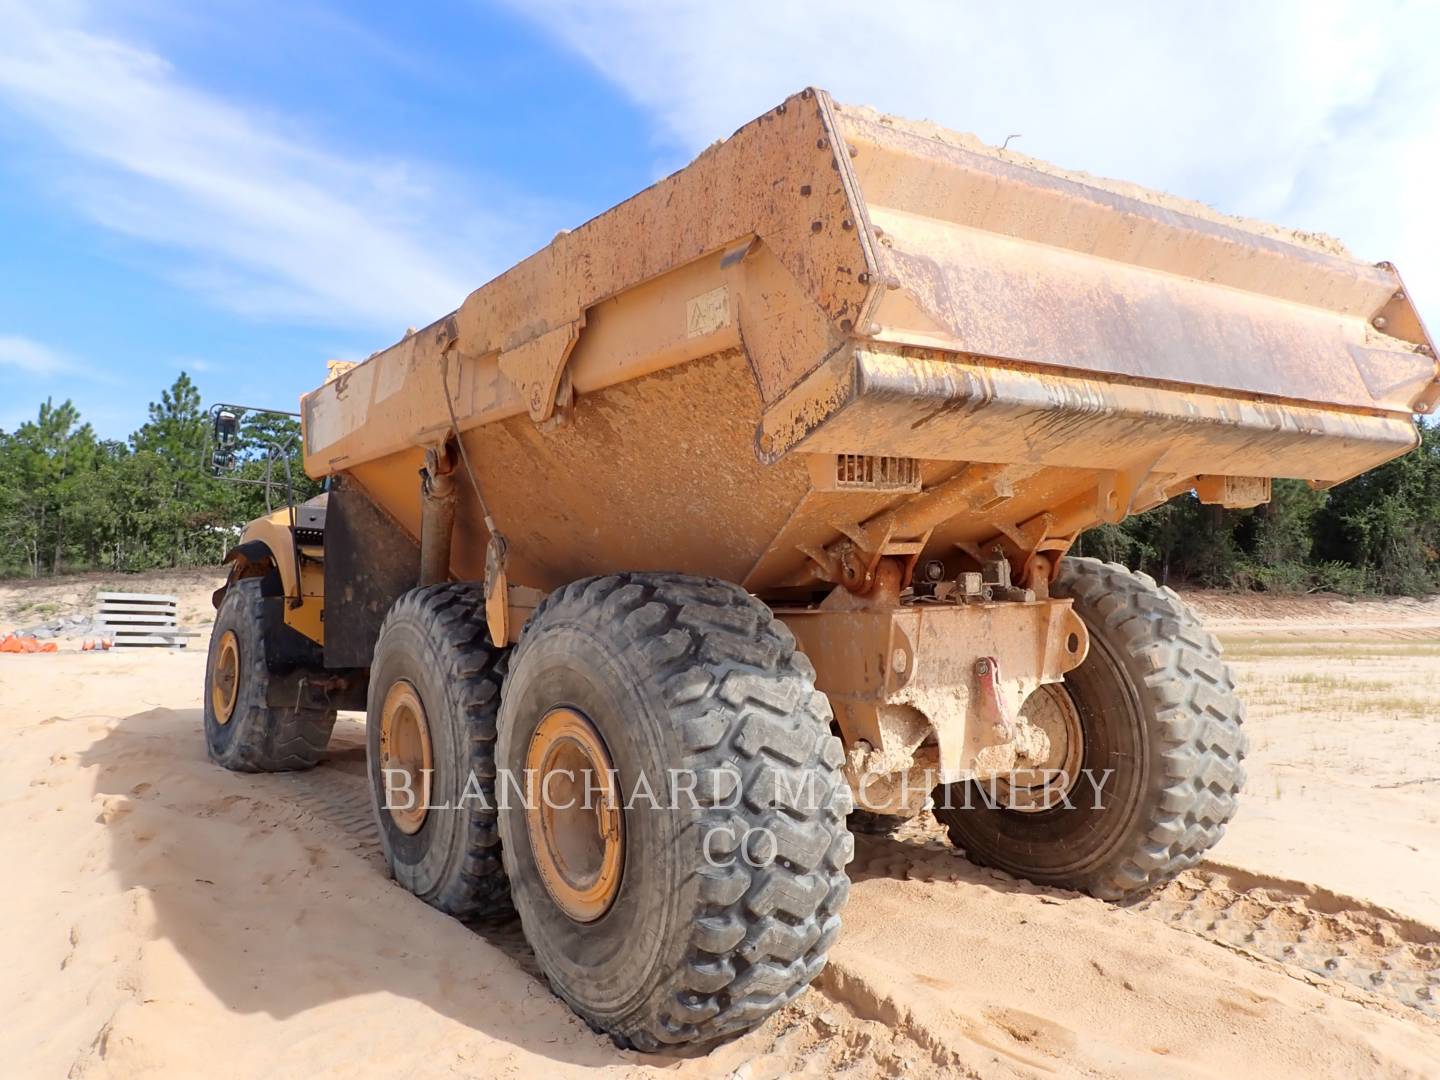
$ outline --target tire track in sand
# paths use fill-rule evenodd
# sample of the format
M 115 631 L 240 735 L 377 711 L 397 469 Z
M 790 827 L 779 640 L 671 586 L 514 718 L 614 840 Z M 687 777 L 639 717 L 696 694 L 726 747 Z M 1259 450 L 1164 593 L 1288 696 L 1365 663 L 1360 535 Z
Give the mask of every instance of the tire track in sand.
M 1131 905 L 1132 909 L 1181 929 L 1396 1001 L 1440 1020 L 1440 932 L 1388 910 L 1300 883 L 1263 878 L 1204 863 Z

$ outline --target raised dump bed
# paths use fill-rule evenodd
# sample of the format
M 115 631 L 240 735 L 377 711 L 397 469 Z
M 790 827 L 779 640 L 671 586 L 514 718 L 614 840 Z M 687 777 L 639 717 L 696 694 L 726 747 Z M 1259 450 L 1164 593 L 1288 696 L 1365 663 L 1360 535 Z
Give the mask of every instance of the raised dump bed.
M 298 518 L 284 511 L 252 524 L 236 551 L 212 646 L 207 734 L 215 759 L 234 768 L 304 767 L 319 760 L 336 707 L 367 707 L 378 820 L 395 877 L 433 905 L 468 917 L 513 900 L 551 985 L 590 1021 L 638 1047 L 710 1040 L 750 1027 L 805 987 L 838 931 L 852 797 L 873 827 L 914 814 L 933 793 L 953 838 L 972 857 L 1045 882 L 1118 898 L 1174 875 L 1220 838 L 1243 779 L 1241 709 L 1217 645 L 1173 594 L 1124 569 L 1065 557 L 1079 533 L 1187 492 L 1228 507 L 1264 503 L 1274 476 L 1332 485 L 1408 450 L 1440 395 L 1434 349 L 1394 268 L 1358 262 L 1334 244 L 980 146 L 963 136 L 845 106 L 807 89 L 709 149 L 686 168 L 568 233 L 471 294 L 458 309 L 329 381 L 302 399 L 305 469 L 331 487 Z M 584 809 L 494 805 L 507 776 L 568 784 L 584 773 L 611 777 Z M 660 775 L 661 809 L 634 805 L 633 781 Z M 732 772 L 682 807 L 678 779 Z M 473 774 L 487 805 L 454 809 Z

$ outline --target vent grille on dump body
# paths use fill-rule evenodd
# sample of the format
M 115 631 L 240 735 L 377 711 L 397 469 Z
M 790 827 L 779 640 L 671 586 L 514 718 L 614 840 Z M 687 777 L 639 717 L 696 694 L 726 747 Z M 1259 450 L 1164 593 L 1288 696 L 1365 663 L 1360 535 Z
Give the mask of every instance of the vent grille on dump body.
M 837 490 L 906 491 L 918 491 L 920 487 L 919 462 L 914 458 L 845 454 L 838 454 L 836 458 L 835 486 Z

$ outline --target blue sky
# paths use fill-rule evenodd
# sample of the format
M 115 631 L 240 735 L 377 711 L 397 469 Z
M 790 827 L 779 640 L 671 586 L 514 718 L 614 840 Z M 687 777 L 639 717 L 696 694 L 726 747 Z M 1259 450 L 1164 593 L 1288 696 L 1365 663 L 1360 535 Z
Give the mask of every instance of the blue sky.
M 184 368 L 213 399 L 287 407 L 323 377 L 326 358 L 361 358 L 454 307 L 468 291 L 570 226 L 630 195 L 804 84 L 822 85 L 840 98 L 970 131 L 1059 164 L 1151 184 L 1234 211 L 1337 234 L 1362 258 L 1395 260 L 1432 323 L 1440 321 L 1440 211 L 1433 193 L 1440 164 L 1440 69 L 1428 54 L 1440 34 L 1440 4 L 1380 3 L 998 5 L 946 0 L 831 0 L 823 4 L 696 0 L 527 0 L 428 4 L 147 0 L 0 0 L 0 409 L 0 428 L 14 428 L 45 396 L 72 397 L 104 436 L 122 437 L 144 419 L 146 404 Z

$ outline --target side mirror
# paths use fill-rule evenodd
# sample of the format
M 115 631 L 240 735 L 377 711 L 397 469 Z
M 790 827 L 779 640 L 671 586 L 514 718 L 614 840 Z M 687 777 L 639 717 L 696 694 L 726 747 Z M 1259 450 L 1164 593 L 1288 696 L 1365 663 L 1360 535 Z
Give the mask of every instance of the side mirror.
M 214 433 L 214 441 L 217 448 L 232 450 L 238 441 L 239 435 L 239 420 L 235 413 L 227 409 L 221 409 L 215 413 L 213 429 Z
M 207 468 L 210 476 L 232 482 L 266 487 L 268 501 L 271 489 L 279 483 L 272 478 L 277 457 L 286 475 L 286 486 L 288 491 L 291 460 L 299 439 L 285 429 L 273 433 L 257 430 L 251 446 L 244 446 L 241 430 L 241 417 L 252 414 L 299 419 L 300 414 L 242 405 L 217 403 L 208 409 L 212 425 Z M 262 465 L 266 474 L 263 479 L 236 475 L 246 463 Z M 265 446 L 263 458 L 256 451 Z
M 239 439 L 239 419 L 235 412 L 225 408 L 219 408 L 214 413 L 213 419 L 211 469 L 213 475 L 220 476 L 233 470 L 235 466 L 235 452 Z

